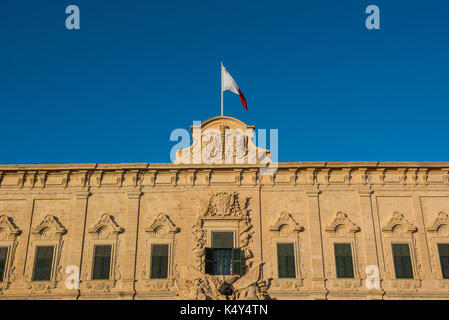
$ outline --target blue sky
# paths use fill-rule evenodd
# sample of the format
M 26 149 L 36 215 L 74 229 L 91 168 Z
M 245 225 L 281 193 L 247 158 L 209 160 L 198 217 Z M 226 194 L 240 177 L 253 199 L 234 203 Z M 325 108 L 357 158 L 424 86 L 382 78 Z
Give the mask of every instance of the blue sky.
M 194 120 L 204 120 L 220 114 L 220 60 L 224 62 L 246 96 L 249 111 L 245 112 L 237 95 L 225 92 L 225 114 L 239 119 L 258 128 L 279 130 L 279 161 L 449 161 L 449 1 L 371 0 L 218 1 L 62 0 L 2 0 L 0 4 L 0 111 L 0 163 L 80 163 L 169 162 L 170 149 L 176 143 L 169 141 L 171 130 L 178 128 L 188 128 Z M 79 5 L 81 13 L 81 30 L 65 29 L 65 7 L 71 4 Z M 365 26 L 365 7 L 375 3 L 380 9 L 381 30 L 367 30 Z

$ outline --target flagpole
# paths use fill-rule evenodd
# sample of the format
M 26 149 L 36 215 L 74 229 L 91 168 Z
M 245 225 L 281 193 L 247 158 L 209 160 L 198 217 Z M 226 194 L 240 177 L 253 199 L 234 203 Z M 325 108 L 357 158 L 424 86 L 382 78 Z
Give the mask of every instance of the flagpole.
M 220 72 L 221 78 L 221 116 L 223 116 L 223 62 L 221 62 Z

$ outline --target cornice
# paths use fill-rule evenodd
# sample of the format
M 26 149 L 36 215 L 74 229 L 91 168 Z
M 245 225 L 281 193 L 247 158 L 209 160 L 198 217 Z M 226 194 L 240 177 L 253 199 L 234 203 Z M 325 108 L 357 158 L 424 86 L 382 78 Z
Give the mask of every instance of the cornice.
M 262 168 L 266 166 L 258 164 L 225 164 L 215 165 L 192 164 L 186 165 L 182 164 L 162 163 L 130 163 L 102 164 L 88 163 L 86 164 L 20 164 L 0 165 L 0 171 L 6 172 L 17 171 L 59 171 L 82 170 L 127 170 L 150 169 L 165 169 L 169 170 L 180 169 L 220 169 L 233 168 L 237 169 L 254 168 Z M 357 162 L 352 161 L 348 162 L 278 162 L 278 168 L 286 168 L 293 170 L 312 168 L 318 169 L 331 168 L 345 168 L 349 169 L 354 168 L 403 169 L 415 168 L 420 169 L 433 169 L 437 168 L 443 170 L 449 171 L 449 162 L 389 162 L 363 161 Z

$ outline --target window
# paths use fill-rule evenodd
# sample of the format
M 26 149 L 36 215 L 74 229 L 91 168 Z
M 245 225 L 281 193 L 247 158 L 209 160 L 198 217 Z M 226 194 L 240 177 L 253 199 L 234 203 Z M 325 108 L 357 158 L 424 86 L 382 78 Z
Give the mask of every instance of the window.
M 206 255 L 205 272 L 209 274 L 218 275 L 235 275 L 241 273 L 241 250 L 238 248 L 233 248 L 234 238 L 234 232 L 212 232 L 212 248 L 206 248 Z
M 168 268 L 168 258 L 169 244 L 153 244 L 151 247 L 151 278 L 156 279 L 163 279 L 167 278 Z
M 6 269 L 7 255 L 8 251 L 8 247 L 0 247 L 0 282 L 3 282 L 5 274 Z
M 350 243 L 335 243 L 334 246 L 335 257 L 337 278 L 354 278 L 354 272 L 351 245 Z
M 413 273 L 410 254 L 409 245 L 407 244 L 392 244 L 392 249 L 394 261 L 395 274 L 397 279 L 413 279 Z
M 442 275 L 443 279 L 449 279 L 449 244 L 438 244 L 438 248 L 441 266 L 442 271 Z
M 277 243 L 278 266 L 278 278 L 295 278 L 296 276 L 295 268 L 294 243 Z
M 34 269 L 32 281 L 51 281 L 51 275 L 53 261 L 54 246 L 37 246 L 36 249 Z
M 94 280 L 108 280 L 110 276 L 111 254 L 112 245 L 95 245 L 94 248 L 94 258 L 92 278 Z

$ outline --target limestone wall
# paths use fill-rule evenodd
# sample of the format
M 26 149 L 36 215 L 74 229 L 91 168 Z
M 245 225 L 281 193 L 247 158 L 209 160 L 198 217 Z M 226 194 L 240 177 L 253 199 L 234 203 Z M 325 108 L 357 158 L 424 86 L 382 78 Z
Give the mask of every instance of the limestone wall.
M 234 282 L 239 291 L 235 298 L 248 297 L 249 286 L 256 286 L 258 298 L 270 296 L 279 299 L 370 299 L 449 298 L 449 280 L 442 279 L 436 243 L 449 243 L 449 163 L 385 163 L 371 162 L 325 163 L 296 163 L 280 163 L 276 175 L 260 175 L 260 165 L 223 165 L 217 166 L 158 164 L 119 164 L 109 165 L 93 164 L 0 166 L 0 246 L 9 246 L 11 254 L 0 295 L 1 299 L 171 299 L 191 297 L 195 279 L 200 278 L 208 289 L 212 298 L 221 298 L 213 287 L 220 281 L 201 274 L 203 263 L 198 239 L 203 239 L 207 247 L 207 233 L 214 228 L 228 228 L 238 230 L 238 246 L 244 246 L 247 259 L 245 274 Z M 35 245 L 52 244 L 57 248 L 51 282 L 31 282 Z M 98 243 L 109 243 L 115 249 L 110 280 L 91 280 L 93 246 Z M 355 279 L 336 279 L 333 246 L 334 241 L 350 242 L 353 246 Z M 414 276 L 412 280 L 395 279 L 391 250 L 391 242 L 409 243 L 411 249 Z M 151 243 L 168 243 L 170 247 L 169 278 L 165 280 L 151 280 L 149 275 Z M 295 242 L 296 279 L 277 279 L 276 242 Z M 370 265 L 379 267 L 381 281 L 379 290 L 366 288 L 367 269 Z M 81 281 L 80 290 L 68 288 L 66 282 L 73 272 L 68 266 L 80 267 Z M 197 238 L 200 231 L 205 233 L 204 238 Z M 199 216 L 203 225 L 198 227 Z

